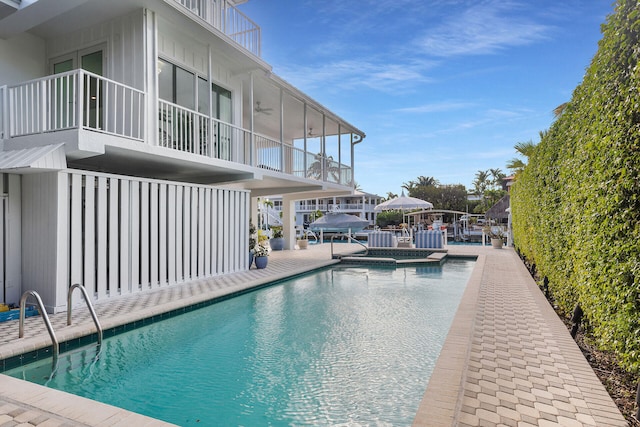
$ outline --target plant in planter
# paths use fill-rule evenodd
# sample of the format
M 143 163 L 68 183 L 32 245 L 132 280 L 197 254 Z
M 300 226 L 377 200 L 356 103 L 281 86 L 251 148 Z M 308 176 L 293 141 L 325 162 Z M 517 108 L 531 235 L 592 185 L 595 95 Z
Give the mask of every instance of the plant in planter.
M 265 269 L 268 263 L 269 249 L 265 245 L 259 244 L 254 247 L 255 264 L 257 269 Z
M 483 229 L 484 234 L 489 237 L 491 241 L 492 247 L 497 248 L 503 248 L 505 234 L 503 228 L 499 226 L 485 226 Z
M 307 249 L 308 245 L 308 238 L 307 234 L 303 231 L 301 235 L 297 240 L 297 244 L 300 249 Z
M 255 248 L 257 244 L 258 238 L 258 236 L 256 228 L 254 224 L 250 221 L 249 228 L 249 267 L 252 265 L 253 261 Z
M 284 247 L 283 229 L 282 226 L 271 226 L 272 237 L 269 242 L 272 250 L 282 250 Z

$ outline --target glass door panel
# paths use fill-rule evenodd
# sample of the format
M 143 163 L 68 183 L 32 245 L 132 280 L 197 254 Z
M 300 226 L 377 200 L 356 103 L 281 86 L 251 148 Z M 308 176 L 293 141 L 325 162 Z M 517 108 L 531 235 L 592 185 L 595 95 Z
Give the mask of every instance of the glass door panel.
M 104 100 L 104 89 L 103 82 L 94 76 L 89 75 L 85 75 L 84 84 L 85 107 L 84 116 L 84 126 L 95 129 L 103 129 L 104 114 L 103 110 Z M 103 53 L 102 50 L 90 53 L 81 56 L 81 68 L 102 77 L 103 69 Z
M 62 76 L 53 80 L 50 88 L 51 106 L 49 116 L 52 129 L 55 130 L 72 127 L 76 124 L 71 120 L 74 116 L 74 80 L 73 76 Z M 60 62 L 54 62 L 52 67 L 54 74 L 62 74 L 73 70 L 75 66 L 75 54 L 70 57 L 57 59 Z
M 226 160 L 231 160 L 232 127 L 229 125 L 232 121 L 232 114 L 231 91 L 218 86 L 212 83 L 213 108 L 212 115 L 219 120 L 215 137 L 215 151 L 216 157 Z

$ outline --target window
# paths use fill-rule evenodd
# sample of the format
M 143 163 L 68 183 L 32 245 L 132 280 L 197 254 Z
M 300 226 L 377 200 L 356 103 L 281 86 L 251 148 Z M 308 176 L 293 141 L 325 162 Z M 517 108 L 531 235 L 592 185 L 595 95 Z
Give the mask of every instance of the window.
M 195 109 L 195 103 L 196 99 L 195 90 L 195 74 L 159 58 L 158 63 L 158 72 L 159 94 L 160 98 L 166 101 L 171 102 L 191 110 Z
M 185 111 L 177 112 L 173 106 L 162 106 L 160 113 L 161 121 L 160 125 L 161 141 L 162 145 L 203 155 L 231 160 L 233 128 L 229 125 L 232 121 L 232 95 L 231 91 L 210 82 L 205 78 L 162 59 L 157 59 L 159 96 L 160 99 L 192 111 L 196 111 L 205 117 Z M 210 117 L 220 121 L 210 121 Z

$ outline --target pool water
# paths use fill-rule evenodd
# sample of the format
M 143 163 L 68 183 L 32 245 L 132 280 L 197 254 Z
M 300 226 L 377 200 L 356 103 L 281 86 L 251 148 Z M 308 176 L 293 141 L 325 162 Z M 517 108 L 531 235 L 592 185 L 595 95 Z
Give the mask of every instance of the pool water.
M 62 354 L 55 375 L 51 376 L 51 359 L 6 372 L 13 376 L 110 404 L 180 425 L 273 426 L 361 425 L 402 426 L 411 425 L 473 266 L 473 261 L 450 260 L 441 267 L 388 269 L 376 267 L 326 269 L 216 303 L 211 306 L 106 339 L 97 358 L 95 347 Z

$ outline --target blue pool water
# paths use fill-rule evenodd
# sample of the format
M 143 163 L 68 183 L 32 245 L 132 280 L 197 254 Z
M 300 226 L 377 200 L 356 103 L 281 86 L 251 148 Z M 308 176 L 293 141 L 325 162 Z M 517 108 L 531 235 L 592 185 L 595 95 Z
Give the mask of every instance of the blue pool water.
M 5 373 L 21 378 L 181 425 L 260 426 L 376 425 L 383 426 L 408 426 L 412 422 L 473 266 L 473 261 L 452 260 L 440 267 L 415 267 L 388 269 L 372 267 L 327 269 L 223 301 L 201 309 L 106 339 L 96 359 L 95 348 L 83 349 L 61 355 L 56 373 L 51 377 L 51 360 L 43 361 Z

